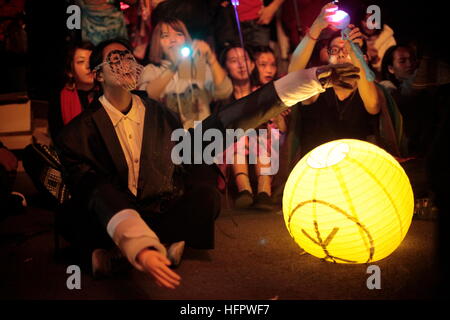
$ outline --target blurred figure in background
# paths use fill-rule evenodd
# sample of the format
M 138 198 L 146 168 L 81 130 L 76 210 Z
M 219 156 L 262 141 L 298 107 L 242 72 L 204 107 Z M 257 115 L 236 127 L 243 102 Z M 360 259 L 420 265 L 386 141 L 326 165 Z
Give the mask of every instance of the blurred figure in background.
M 82 40 L 84 41 L 88 41 L 96 45 L 105 40 L 117 38 L 121 38 L 128 39 L 128 34 L 124 17 L 120 7 L 120 1 L 116 0 L 76 0 L 75 2 L 82 10 L 81 18 Z M 137 2 L 136 0 L 125 0 L 121 2 L 131 5 Z

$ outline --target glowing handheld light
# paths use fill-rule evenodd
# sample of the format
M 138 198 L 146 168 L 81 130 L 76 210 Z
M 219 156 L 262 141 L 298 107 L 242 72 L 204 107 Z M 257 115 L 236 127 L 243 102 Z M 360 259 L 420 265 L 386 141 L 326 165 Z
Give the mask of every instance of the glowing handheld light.
M 238 11 L 237 7 L 239 6 L 239 0 L 231 0 L 231 2 L 233 6 L 235 14 L 236 26 L 237 24 L 238 31 L 241 47 L 244 51 L 245 50 L 243 37 L 241 27 Z M 250 79 L 250 72 L 248 68 L 247 63 L 245 63 L 247 74 Z
M 299 246 L 312 255 L 330 262 L 339 263 L 368 263 L 380 260 L 388 256 L 400 246 L 409 229 L 412 219 L 414 207 L 413 192 L 408 178 L 402 167 L 390 154 L 373 144 L 363 141 L 351 139 L 343 139 L 326 143 L 312 150 L 299 161 L 290 174 L 285 187 L 283 197 L 283 210 L 285 223 L 292 237 Z
M 331 12 L 332 10 L 335 13 L 327 18 L 328 22 L 338 29 L 341 30 L 345 29 L 348 26 L 350 22 L 350 17 L 345 11 L 341 10 L 332 9 L 327 9 Z
M 185 58 L 190 56 L 192 52 L 191 48 L 187 46 L 183 46 L 180 51 L 181 55 Z
M 354 41 L 349 40 L 349 34 L 351 30 L 347 27 L 350 23 L 350 16 L 346 12 L 342 10 L 338 10 L 338 8 L 331 8 L 326 10 L 329 12 L 334 12 L 334 14 L 329 16 L 327 19 L 328 22 L 341 31 L 341 36 L 343 40 L 348 40 L 351 46 L 353 51 L 360 62 L 365 72 L 367 80 L 371 82 L 375 81 L 375 75 L 373 71 L 369 67 L 364 59 L 364 55 L 358 45 L 353 42 Z M 339 1 L 334 1 L 335 5 Z
M 350 21 L 350 16 L 346 12 L 335 7 L 336 8 L 332 8 L 326 9 L 326 12 L 333 12 L 335 13 L 327 17 L 327 21 L 331 24 L 336 28 L 340 30 L 344 29 L 349 25 Z M 339 1 L 334 1 L 334 4 L 337 5 Z

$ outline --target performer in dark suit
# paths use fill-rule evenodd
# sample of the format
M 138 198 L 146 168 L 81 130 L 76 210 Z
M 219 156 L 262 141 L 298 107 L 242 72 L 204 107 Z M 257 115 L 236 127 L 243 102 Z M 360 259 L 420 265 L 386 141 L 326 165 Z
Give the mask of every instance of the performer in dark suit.
M 117 247 L 133 266 L 152 275 L 158 285 L 174 289 L 180 283 L 180 277 L 167 266 L 178 264 L 184 244 L 199 249 L 212 249 L 214 245 L 214 221 L 220 210 L 220 196 L 214 186 L 195 174 L 213 167 L 205 164 L 175 165 L 170 155 L 175 144 L 171 139 L 172 132 L 182 127 L 175 116 L 166 108 L 141 92 L 130 92 L 137 84 L 140 67 L 135 61 L 127 44 L 116 39 L 99 44 L 94 50 L 90 59 L 90 66 L 103 90 L 103 95 L 64 128 L 56 143 L 62 162 L 66 169 L 66 178 L 72 194 L 71 207 L 61 214 L 58 225 L 66 239 L 81 247 L 90 250 Z M 359 69 L 348 65 L 333 65 L 291 73 L 279 80 L 269 83 L 245 98 L 235 102 L 202 121 L 202 131 L 215 127 L 225 135 L 225 130 L 241 128 L 245 130 L 257 127 L 296 103 L 324 91 L 328 87 L 334 85 L 345 86 L 347 81 L 358 76 Z M 92 257 L 94 271 L 101 265 L 99 251 L 94 250 Z M 194 136 L 195 129 L 191 129 L 184 134 Z M 169 254 L 162 243 L 170 245 Z

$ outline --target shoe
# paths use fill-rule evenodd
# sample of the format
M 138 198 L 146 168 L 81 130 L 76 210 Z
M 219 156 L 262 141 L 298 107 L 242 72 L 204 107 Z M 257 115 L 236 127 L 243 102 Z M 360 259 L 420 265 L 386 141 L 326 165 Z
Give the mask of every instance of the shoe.
M 242 209 L 249 208 L 253 203 L 253 196 L 251 192 L 247 190 L 242 190 L 244 191 L 239 192 L 235 200 L 235 208 L 238 209 Z
M 110 250 L 102 249 L 95 249 L 92 253 L 92 271 L 93 277 L 97 279 L 106 277 L 110 277 L 116 274 L 125 270 L 125 268 L 131 266 L 118 248 L 108 249 Z
M 172 262 L 170 266 L 171 268 L 175 268 L 179 266 L 180 265 L 185 246 L 185 241 L 180 241 L 178 242 L 172 243 L 169 248 L 167 254 L 168 259 Z
M 254 204 L 253 208 L 265 211 L 272 211 L 274 208 L 274 204 L 273 204 L 271 196 L 269 196 L 269 194 L 265 192 L 259 192 L 255 198 Z

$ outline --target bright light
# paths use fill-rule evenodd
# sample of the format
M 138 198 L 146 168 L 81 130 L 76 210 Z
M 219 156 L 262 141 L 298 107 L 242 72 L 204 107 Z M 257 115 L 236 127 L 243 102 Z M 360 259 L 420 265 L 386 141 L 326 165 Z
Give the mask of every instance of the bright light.
M 350 22 L 350 17 L 346 12 L 341 10 L 336 10 L 335 13 L 327 18 L 328 22 L 329 22 L 335 27 L 342 30 L 346 28 Z
M 120 8 L 122 11 L 128 9 L 130 6 L 127 4 L 123 2 L 120 2 Z
M 344 143 L 340 143 L 338 144 L 325 144 L 318 147 L 313 150 L 307 160 L 308 165 L 312 167 L 317 169 L 324 168 L 334 165 L 338 163 L 345 158 L 348 152 L 349 152 L 349 148 L 348 144 Z
M 310 152 L 299 161 L 288 178 L 283 195 L 283 211 L 285 223 L 289 232 L 298 245 L 311 255 L 336 263 L 369 263 L 383 259 L 396 250 L 403 240 L 411 224 L 414 206 L 413 192 L 408 178 L 403 169 L 393 157 L 382 149 L 370 143 L 358 140 L 344 139 L 323 144 Z
M 191 49 L 189 47 L 185 46 L 181 48 L 181 54 L 183 57 L 187 57 L 190 56 L 191 52 Z

